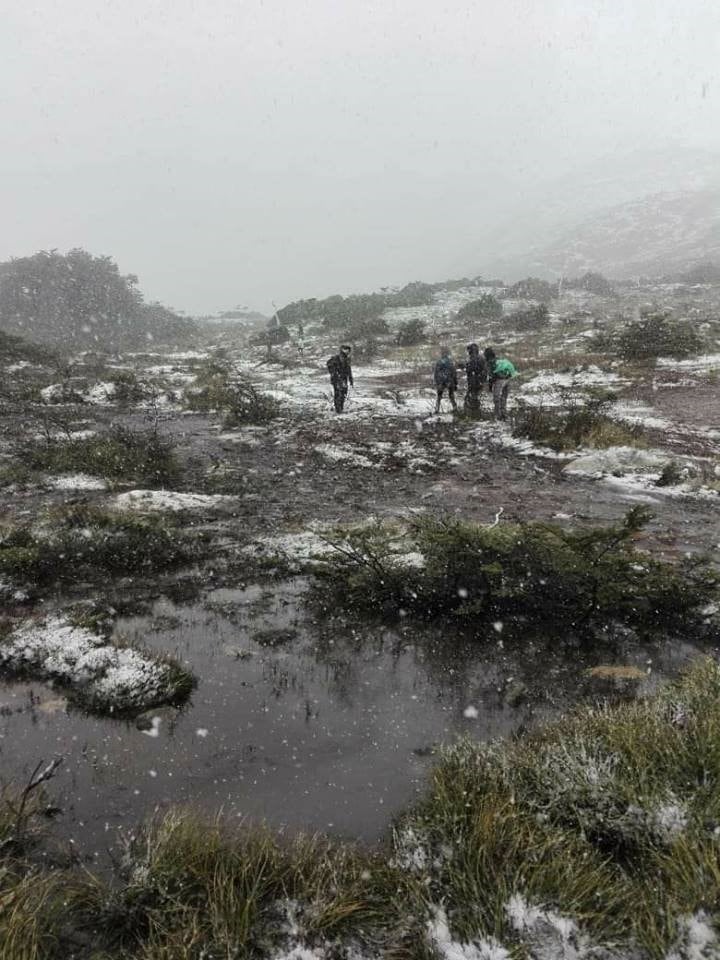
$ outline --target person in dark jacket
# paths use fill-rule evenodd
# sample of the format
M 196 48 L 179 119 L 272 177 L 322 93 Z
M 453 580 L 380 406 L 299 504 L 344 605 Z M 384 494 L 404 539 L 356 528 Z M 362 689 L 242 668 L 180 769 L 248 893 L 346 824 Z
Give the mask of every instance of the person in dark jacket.
M 442 349 L 441 357 L 436 363 L 434 369 L 434 381 L 437 393 L 435 412 L 439 414 L 440 408 L 440 402 L 446 389 L 447 390 L 453 411 L 457 411 L 457 405 L 455 399 L 455 392 L 457 388 L 457 368 L 451 356 L 449 348 L 446 347 Z
M 466 382 L 466 391 L 464 399 L 464 407 L 468 412 L 479 412 L 481 392 L 488 378 L 488 368 L 484 357 L 480 354 L 478 344 L 472 343 L 467 346 L 468 359 L 465 364 Z
M 504 358 L 498 358 L 492 348 L 487 348 L 483 353 L 488 366 L 489 374 L 489 389 L 493 396 L 495 419 L 500 420 L 506 420 L 507 402 L 511 379 L 517 376 L 517 370 L 509 360 Z
M 327 360 L 327 367 L 333 388 L 335 412 L 343 413 L 344 406 L 348 391 L 348 384 L 354 388 L 354 384 L 350 360 L 351 349 L 350 345 L 342 345 L 338 353 Z

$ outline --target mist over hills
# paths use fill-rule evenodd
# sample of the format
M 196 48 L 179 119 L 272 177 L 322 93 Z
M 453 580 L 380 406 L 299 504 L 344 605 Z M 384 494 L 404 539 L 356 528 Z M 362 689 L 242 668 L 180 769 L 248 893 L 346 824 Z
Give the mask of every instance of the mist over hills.
M 676 149 L 665 151 L 606 158 L 557 180 L 550 180 L 499 230 L 494 232 L 489 245 L 492 249 L 481 269 L 511 280 L 530 274 L 550 278 L 594 269 L 621 279 L 643 274 L 660 275 L 690 268 L 701 262 L 720 259 L 720 156 L 711 152 Z
M 720 189 L 678 193 L 662 193 L 631 201 L 590 216 L 573 227 L 550 231 L 546 241 L 521 254 L 500 259 L 492 264 L 492 272 L 507 276 L 536 275 L 543 277 L 572 276 L 592 269 L 618 279 L 628 279 L 639 275 L 658 276 L 687 270 L 705 261 L 720 262 Z

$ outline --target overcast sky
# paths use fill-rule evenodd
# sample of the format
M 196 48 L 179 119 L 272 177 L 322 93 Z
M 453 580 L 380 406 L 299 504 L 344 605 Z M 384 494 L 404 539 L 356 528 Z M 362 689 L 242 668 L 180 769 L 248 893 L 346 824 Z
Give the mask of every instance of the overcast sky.
M 617 176 L 618 157 L 647 150 L 720 150 L 720 5 L 707 0 L 428 0 L 160 0 L 4 0 L 0 34 L 0 259 L 74 245 L 115 257 L 122 271 L 137 273 L 145 296 L 193 313 L 244 304 L 265 310 L 298 297 L 375 289 L 381 285 L 481 271 L 495 230 L 525 210 L 529 219 L 547 191 L 545 180 L 577 190 L 587 163 L 596 177 Z

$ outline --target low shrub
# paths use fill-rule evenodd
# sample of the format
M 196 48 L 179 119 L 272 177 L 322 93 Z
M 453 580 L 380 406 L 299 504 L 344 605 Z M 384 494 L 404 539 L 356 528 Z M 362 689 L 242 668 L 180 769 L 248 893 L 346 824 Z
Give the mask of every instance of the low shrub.
M 503 315 L 503 307 L 501 302 L 494 296 L 486 293 L 476 300 L 470 301 L 462 306 L 458 312 L 457 317 L 457 321 L 497 320 Z
M 379 317 L 363 318 L 352 321 L 342 335 L 347 341 L 352 342 L 384 335 L 389 333 L 389 327 L 387 322 L 383 317 Z
M 643 432 L 641 425 L 628 424 L 610 417 L 609 413 L 617 399 L 613 393 L 600 393 L 594 396 L 567 389 L 561 391 L 561 405 L 551 407 L 540 404 L 529 404 L 521 400 L 516 401 L 513 417 L 513 436 L 528 439 L 535 443 L 557 451 L 571 450 L 583 445 L 598 448 L 605 448 L 616 445 L 632 445 L 638 442 Z
M 377 339 L 373 337 L 369 337 L 361 343 L 355 345 L 353 353 L 353 359 L 358 362 L 369 362 L 376 358 L 380 350 L 380 345 Z
M 4 575 L 16 582 L 44 586 L 57 582 L 77 580 L 79 576 L 94 579 L 105 574 L 124 575 L 175 568 L 189 562 L 196 553 L 185 534 L 172 522 L 163 518 L 134 516 L 87 507 L 76 507 L 63 511 L 52 526 L 15 525 L 0 531 L 0 576 Z
M 146 388 L 137 378 L 134 371 L 115 371 L 109 381 L 113 383 L 115 390 L 113 399 L 121 409 L 133 406 L 143 401 L 146 397 L 148 392 Z
M 137 430 L 117 425 L 109 429 L 106 433 L 91 437 L 60 439 L 48 434 L 42 441 L 25 441 L 19 445 L 16 454 L 20 463 L 31 470 L 58 473 L 82 472 L 116 481 L 128 481 L 142 484 L 147 487 L 171 487 L 177 484 L 180 471 L 173 452 L 173 444 L 159 435 L 156 430 Z
M 595 341 L 595 348 L 601 351 L 612 351 L 625 361 L 637 361 L 650 360 L 659 357 L 686 358 L 701 353 L 705 344 L 704 339 L 688 321 L 672 320 L 667 312 L 644 313 L 640 320 L 626 325 L 619 330 L 599 335 Z
M 705 558 L 686 558 L 677 566 L 655 559 L 634 547 L 633 539 L 652 517 L 644 507 L 633 508 L 618 524 L 587 530 L 567 530 L 559 525 L 534 521 L 483 526 L 455 519 L 422 518 L 413 522 L 407 532 L 407 552 L 422 562 L 407 565 L 397 551 L 396 538 L 378 524 L 332 540 L 335 552 L 313 565 L 321 584 L 342 606 L 363 610 L 380 610 L 385 614 L 402 611 L 424 619 L 453 616 L 476 628 L 478 636 L 487 637 L 489 618 L 515 620 L 529 618 L 547 624 L 562 624 L 577 629 L 615 622 L 650 628 L 682 623 L 684 632 L 703 623 L 699 610 L 720 593 L 720 576 Z
M 544 303 L 537 306 L 521 310 L 515 311 L 507 316 L 506 321 L 508 326 L 513 328 L 518 331 L 534 331 L 543 329 L 549 325 L 550 319 L 548 307 Z
M 418 318 L 414 318 L 400 324 L 396 332 L 395 339 L 396 346 L 414 346 L 423 343 L 426 339 L 425 322 Z
M 230 363 L 215 360 L 206 364 L 198 371 L 194 386 L 187 391 L 186 402 L 188 409 L 200 412 L 220 412 L 224 414 L 226 426 L 230 427 L 245 424 L 257 424 L 267 422 L 279 414 L 279 403 L 274 399 L 259 392 L 248 378 L 233 368 Z

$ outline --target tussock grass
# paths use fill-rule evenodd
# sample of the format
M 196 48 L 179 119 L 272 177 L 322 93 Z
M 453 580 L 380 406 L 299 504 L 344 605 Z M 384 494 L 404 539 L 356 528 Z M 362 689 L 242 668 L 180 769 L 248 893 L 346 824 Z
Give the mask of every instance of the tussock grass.
M 491 616 L 512 622 L 523 618 L 577 629 L 616 622 L 651 628 L 679 625 L 686 631 L 700 624 L 698 610 L 719 595 L 720 575 L 702 558 L 687 558 L 677 566 L 658 560 L 634 547 L 634 538 L 652 516 L 642 507 L 632 509 L 620 523 L 601 528 L 568 530 L 556 524 L 539 522 L 511 523 L 483 526 L 451 518 L 420 518 L 412 522 L 403 538 L 404 551 L 422 556 L 422 564 L 407 565 L 399 554 L 395 532 L 380 524 L 352 531 L 331 541 L 336 551 L 312 565 L 323 594 L 328 593 L 345 608 L 381 612 L 386 615 L 403 611 L 424 619 L 449 616 L 477 626 L 478 638 L 488 637 Z
M 515 894 L 572 919 L 597 942 L 619 941 L 627 951 L 639 945 L 642 957 L 664 957 L 678 936 L 680 918 L 702 912 L 720 922 L 720 841 L 717 830 L 720 807 L 720 667 L 709 659 L 697 665 L 685 679 L 651 700 L 581 711 L 524 740 L 486 745 L 465 741 L 445 752 L 434 772 L 428 796 L 398 825 L 398 832 L 423 850 L 419 859 L 428 866 L 419 871 L 430 901 L 444 902 L 460 940 L 490 933 L 504 940 L 513 939 L 506 906 Z
M 219 821 L 208 824 L 189 812 L 173 811 L 151 825 L 128 850 L 125 885 L 109 908 L 108 921 L 125 943 L 140 935 L 141 945 L 134 957 L 171 958 L 204 956 L 243 956 L 284 943 L 292 932 L 309 944 L 351 936 L 360 942 L 389 943 L 399 930 L 396 897 L 405 888 L 402 876 L 381 857 L 363 853 L 353 847 L 305 837 L 282 841 L 263 828 L 232 832 Z
M 41 441 L 24 442 L 18 447 L 17 456 L 20 464 L 33 471 L 46 471 L 54 473 L 68 473 L 81 472 L 115 481 L 137 482 L 151 488 L 177 486 L 180 471 L 173 452 L 173 445 L 152 430 L 140 431 L 120 426 L 115 426 L 103 434 L 92 437 L 73 439 L 57 439 L 49 436 Z

